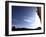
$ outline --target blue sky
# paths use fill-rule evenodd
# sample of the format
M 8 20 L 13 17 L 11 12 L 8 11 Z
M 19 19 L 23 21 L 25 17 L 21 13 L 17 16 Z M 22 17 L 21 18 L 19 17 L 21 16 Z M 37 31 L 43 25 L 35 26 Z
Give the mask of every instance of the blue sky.
M 25 6 L 27 7 L 23 6 L 12 6 L 12 25 L 16 27 L 17 28 L 34 28 L 39 26 L 38 21 L 40 24 L 40 21 L 36 11 L 38 9 L 35 7 L 29 7 Z

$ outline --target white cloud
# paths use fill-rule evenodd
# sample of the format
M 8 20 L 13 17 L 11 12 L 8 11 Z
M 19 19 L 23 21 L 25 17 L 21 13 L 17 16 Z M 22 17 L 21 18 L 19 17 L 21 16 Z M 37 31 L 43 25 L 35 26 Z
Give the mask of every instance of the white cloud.
M 29 19 L 24 19 L 24 21 L 29 22 L 33 22 Z

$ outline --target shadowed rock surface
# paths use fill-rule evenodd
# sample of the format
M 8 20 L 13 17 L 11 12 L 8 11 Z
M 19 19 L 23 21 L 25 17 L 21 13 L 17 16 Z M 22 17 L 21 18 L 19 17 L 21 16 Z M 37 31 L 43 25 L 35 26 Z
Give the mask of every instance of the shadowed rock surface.
M 15 28 L 13 25 L 12 30 L 12 31 L 16 31 L 23 30 L 41 30 L 41 27 L 39 27 L 35 29 L 23 28 Z

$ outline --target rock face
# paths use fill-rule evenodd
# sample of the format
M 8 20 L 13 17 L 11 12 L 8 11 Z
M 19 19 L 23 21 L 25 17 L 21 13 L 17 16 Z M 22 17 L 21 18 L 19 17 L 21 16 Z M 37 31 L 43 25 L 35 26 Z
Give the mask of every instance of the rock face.
M 41 30 L 41 27 L 38 27 L 34 29 L 24 28 L 15 28 L 15 26 L 13 26 L 12 29 L 12 31 L 24 30 Z
M 37 7 L 37 12 L 39 13 L 37 13 L 41 21 L 41 7 Z

